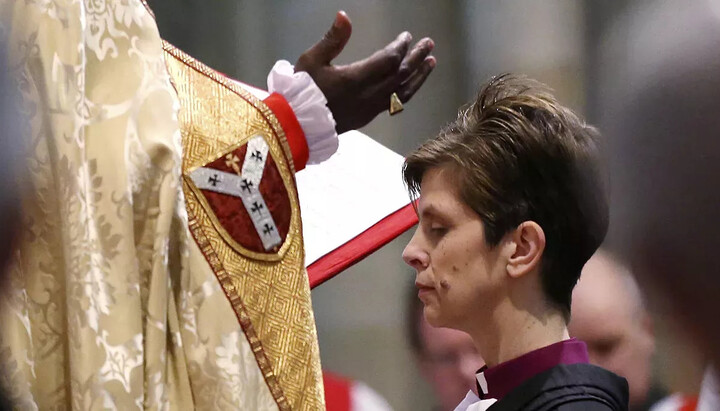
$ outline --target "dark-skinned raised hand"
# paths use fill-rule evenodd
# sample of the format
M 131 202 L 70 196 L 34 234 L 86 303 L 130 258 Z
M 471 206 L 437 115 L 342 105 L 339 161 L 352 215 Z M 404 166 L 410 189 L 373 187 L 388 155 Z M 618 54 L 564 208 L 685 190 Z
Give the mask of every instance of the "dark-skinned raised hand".
M 295 65 L 295 71 L 305 71 L 310 75 L 327 98 L 329 107 L 336 121 L 336 131 L 340 133 L 365 126 L 380 113 L 389 109 L 391 93 L 396 92 L 403 103 L 407 102 L 423 84 L 435 66 L 436 60 L 430 54 L 435 45 L 430 38 L 423 38 L 410 48 L 412 37 L 408 32 L 401 33 L 395 40 L 365 59 L 346 65 L 333 65 L 331 61 L 340 54 L 350 38 L 352 30 L 351 22 L 346 14 L 340 10 L 336 16 L 334 23 L 321 40 L 302 54 Z

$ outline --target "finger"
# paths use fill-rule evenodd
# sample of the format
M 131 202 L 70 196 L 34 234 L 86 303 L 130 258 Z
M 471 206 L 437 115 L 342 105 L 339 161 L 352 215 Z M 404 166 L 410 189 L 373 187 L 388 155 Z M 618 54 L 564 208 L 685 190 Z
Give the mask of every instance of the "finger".
M 349 40 L 352 32 L 352 25 L 350 19 L 344 11 L 339 11 L 331 27 L 325 34 L 322 39 L 305 52 L 311 58 L 316 60 L 322 64 L 328 64 L 336 57 L 340 54 Z
M 375 87 L 376 93 L 383 96 L 399 90 L 404 83 L 413 76 L 420 71 L 434 46 L 434 44 L 431 39 L 427 38 L 418 42 L 407 55 L 396 72 L 387 76 Z M 434 65 L 434 57 L 433 62 Z
M 415 73 L 424 61 L 430 54 L 434 48 L 434 42 L 429 38 L 424 38 L 417 43 L 404 58 L 398 70 L 398 84 L 405 82 L 411 75 Z
M 377 51 L 367 58 L 354 64 L 352 68 L 357 74 L 360 81 L 365 84 L 372 83 L 389 75 L 397 70 L 407 53 L 412 37 L 409 32 L 403 32 L 397 38 L 382 49 Z
M 430 56 L 425 58 L 420 68 L 409 77 L 400 87 L 397 91 L 398 96 L 403 103 L 409 101 L 412 97 L 423 84 L 436 65 L 436 60 L 434 56 Z

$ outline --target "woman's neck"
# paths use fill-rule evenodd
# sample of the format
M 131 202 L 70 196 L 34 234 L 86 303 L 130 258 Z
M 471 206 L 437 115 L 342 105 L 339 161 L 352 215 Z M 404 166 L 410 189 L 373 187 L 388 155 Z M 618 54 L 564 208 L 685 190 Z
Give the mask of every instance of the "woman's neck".
M 499 306 L 492 318 L 478 319 L 476 326 L 471 326 L 467 331 L 471 336 L 479 352 L 485 361 L 488 367 L 492 367 L 530 352 L 564 340 L 569 338 L 566 322 L 562 313 L 554 309 L 546 310 L 541 313 L 534 313 L 524 310 L 519 310 L 510 303 Z

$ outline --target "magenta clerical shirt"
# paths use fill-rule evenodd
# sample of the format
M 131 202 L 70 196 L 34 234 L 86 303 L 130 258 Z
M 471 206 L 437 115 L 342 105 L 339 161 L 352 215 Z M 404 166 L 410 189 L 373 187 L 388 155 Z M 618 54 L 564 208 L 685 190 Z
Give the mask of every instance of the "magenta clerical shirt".
M 566 365 L 589 362 L 589 358 L 586 343 L 572 338 L 533 351 L 490 368 L 484 367 L 478 371 L 476 376 L 478 384 L 479 399 L 492 398 L 499 400 L 528 379 L 540 373 L 559 365 Z

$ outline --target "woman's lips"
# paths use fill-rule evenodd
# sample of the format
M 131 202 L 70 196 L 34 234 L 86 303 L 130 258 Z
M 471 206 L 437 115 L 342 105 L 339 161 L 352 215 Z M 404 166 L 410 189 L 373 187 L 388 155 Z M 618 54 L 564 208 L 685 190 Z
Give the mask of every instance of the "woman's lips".
M 418 297 L 422 299 L 422 297 L 431 293 L 434 291 L 434 287 L 426 285 L 422 283 L 418 282 L 415 283 L 415 284 L 418 290 Z

